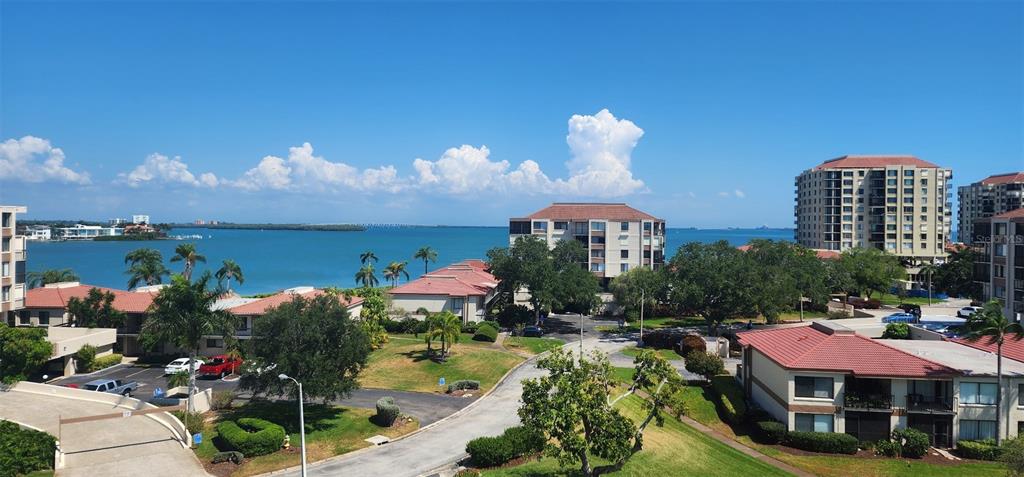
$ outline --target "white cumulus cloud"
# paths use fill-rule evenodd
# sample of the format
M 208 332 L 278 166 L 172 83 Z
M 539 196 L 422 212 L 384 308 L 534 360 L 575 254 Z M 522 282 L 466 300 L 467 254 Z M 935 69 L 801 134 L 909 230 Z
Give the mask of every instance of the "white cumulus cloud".
M 418 158 L 414 160 L 413 166 L 419 175 L 418 182 L 422 187 L 433 188 L 452 194 L 463 194 L 481 191 L 505 191 L 513 188 L 521 192 L 539 192 L 550 188 L 551 182 L 544 174 L 536 162 L 528 160 L 523 162 L 516 169 L 509 171 L 510 164 L 507 160 L 490 161 L 490 151 L 485 145 L 478 148 L 468 145 L 463 145 L 457 148 L 449 148 L 437 161 L 429 161 Z
M 745 198 L 746 196 L 745 192 L 739 189 L 737 189 L 734 191 L 734 195 L 738 198 Z
M 403 188 L 405 181 L 398 178 L 397 170 L 392 166 L 386 166 L 361 170 L 342 162 L 332 162 L 314 154 L 312 145 L 307 142 L 300 146 L 290 147 L 287 159 L 274 156 L 265 156 L 256 167 L 248 170 L 239 180 L 221 182 L 248 190 L 257 190 L 266 188 L 279 190 L 297 188 L 304 190 L 327 191 L 342 189 L 365 191 L 378 191 L 397 192 Z
M 219 181 L 213 173 L 202 173 L 198 178 L 189 170 L 188 165 L 181 160 L 180 156 L 170 157 L 157 153 L 153 153 L 146 157 L 143 163 L 126 173 L 118 174 L 118 181 L 126 184 L 133 188 L 146 184 L 158 184 L 199 186 L 214 187 L 218 185 Z
M 569 170 L 569 178 L 564 181 L 568 188 L 568 192 L 580 195 L 604 197 L 622 196 L 641 191 L 645 188 L 643 181 L 633 178 L 631 170 L 631 154 L 644 132 L 630 120 L 618 119 L 604 108 L 595 115 L 573 115 L 568 122 L 569 131 L 566 139 L 573 159 L 566 164 Z
M 32 136 L 25 136 L 20 139 L 9 139 L 0 144 L 0 180 L 8 180 L 35 183 L 52 181 L 56 182 L 78 184 L 90 184 L 90 179 L 88 173 L 75 171 L 64 165 L 65 155 L 61 149 L 52 146 L 49 140 Z

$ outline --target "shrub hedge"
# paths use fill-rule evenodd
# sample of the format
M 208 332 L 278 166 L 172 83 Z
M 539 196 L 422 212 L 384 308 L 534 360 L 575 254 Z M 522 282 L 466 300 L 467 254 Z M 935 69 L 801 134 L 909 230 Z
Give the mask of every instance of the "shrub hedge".
M 115 353 L 109 355 L 98 357 L 93 360 L 90 371 L 97 371 L 121 363 L 123 355 Z
M 785 424 L 777 421 L 760 421 L 755 424 L 756 431 L 756 436 L 762 443 L 769 444 L 778 444 L 784 441 L 788 432 Z
M 685 357 L 691 352 L 696 350 L 706 352 L 707 348 L 704 338 L 698 335 L 691 334 L 683 336 L 679 345 L 680 351 L 680 355 Z
M 927 434 L 918 430 L 910 428 L 904 429 L 897 429 L 892 432 L 892 440 L 900 445 L 900 453 L 901 457 L 918 458 L 924 456 L 930 446 L 930 439 Z
M 448 385 L 447 392 L 450 393 L 459 390 L 478 390 L 480 387 L 480 382 L 475 380 L 458 380 Z
M 900 443 L 892 440 L 880 440 L 873 444 L 874 449 L 876 454 L 887 457 L 899 457 L 902 451 L 902 447 Z
M 480 324 L 477 329 L 472 340 L 479 341 L 495 342 L 497 338 L 498 332 L 496 328 L 488 324 Z
M 225 452 L 219 452 L 215 454 L 211 460 L 212 463 L 215 464 L 229 461 L 235 464 L 240 464 L 243 458 L 244 457 L 242 453 L 235 451 L 227 451 Z
M 1002 448 L 996 446 L 994 440 L 987 440 L 974 441 L 970 440 L 961 440 L 957 442 L 957 446 L 954 452 L 956 455 L 963 458 L 981 460 L 989 460 L 991 461 L 998 460 L 1002 453 Z
M 92 372 L 97 351 L 96 347 L 89 344 L 85 344 L 75 353 L 74 358 L 79 372 Z
M 390 427 L 400 415 L 400 409 L 391 396 L 385 396 L 376 401 L 376 415 L 374 416 L 377 424 L 383 427 Z
M 224 421 L 218 424 L 216 429 L 219 436 L 231 450 L 237 450 L 247 457 L 251 457 L 273 453 L 282 447 L 285 436 L 284 427 L 265 420 L 253 418 L 242 418 L 237 421 Z
M 231 408 L 236 394 L 233 391 L 225 390 L 223 391 L 217 391 L 213 392 L 211 406 L 213 410 L 222 410 Z
M 0 475 L 22 475 L 38 470 L 52 469 L 55 449 L 55 438 L 49 434 L 29 429 L 23 429 L 18 425 L 12 422 L 0 420 Z
M 694 350 L 685 355 L 685 369 L 690 372 L 700 375 L 710 380 L 715 376 L 725 373 L 724 364 L 722 358 L 716 355 L 713 355 L 703 350 Z
M 856 454 L 859 442 L 856 438 L 848 434 L 842 433 L 808 432 L 793 431 L 786 434 L 785 445 L 807 451 L 838 454 Z
M 516 426 L 505 430 L 502 435 L 494 437 L 482 437 L 471 440 L 467 445 L 466 452 L 470 454 L 472 463 L 478 467 L 492 467 L 499 466 L 519 457 L 541 451 L 546 441 L 543 436 L 523 426 Z
M 739 424 L 743 422 L 747 411 L 747 408 L 742 389 L 738 385 L 733 377 L 729 375 L 720 375 L 711 378 L 711 388 L 714 394 L 717 399 L 720 410 L 727 421 L 734 424 Z

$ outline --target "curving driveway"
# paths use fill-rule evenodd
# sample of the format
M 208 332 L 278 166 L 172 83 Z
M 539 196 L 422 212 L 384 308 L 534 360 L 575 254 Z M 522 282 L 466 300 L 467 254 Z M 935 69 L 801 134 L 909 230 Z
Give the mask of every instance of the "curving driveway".
M 519 424 L 518 412 L 523 380 L 542 376 L 545 371 L 537 369 L 532 359 L 515 370 L 489 394 L 466 407 L 463 411 L 426 428 L 410 437 L 377 447 L 349 454 L 310 465 L 307 473 L 311 476 L 328 476 L 349 475 L 358 476 L 387 475 L 391 477 L 416 477 L 446 466 L 466 455 L 465 447 L 468 442 L 476 437 L 498 435 L 509 427 Z M 599 349 L 608 353 L 614 352 L 632 342 L 624 339 L 591 339 L 584 340 L 585 349 Z M 298 468 L 282 475 L 299 476 Z M 578 342 L 565 345 L 575 350 L 580 346 Z
M 59 418 L 87 416 L 117 412 L 125 410 L 112 404 L 74 399 L 60 396 L 20 391 L 16 389 L 0 392 L 0 418 L 43 430 L 55 436 L 60 435 L 62 449 L 65 453 L 65 467 L 55 472 L 58 477 L 138 476 L 159 477 L 203 476 L 207 474 L 191 450 L 182 447 L 169 430 L 151 418 L 143 416 L 96 421 L 59 426 Z

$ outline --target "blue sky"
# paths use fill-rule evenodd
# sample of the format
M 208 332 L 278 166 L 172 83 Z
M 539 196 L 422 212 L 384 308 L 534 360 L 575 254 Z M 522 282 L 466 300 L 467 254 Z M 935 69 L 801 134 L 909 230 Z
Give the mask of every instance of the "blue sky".
M 210 218 L 233 221 L 402 223 L 499 225 L 556 200 L 625 201 L 667 219 L 670 226 L 792 226 L 793 176 L 827 159 L 846 154 L 911 154 L 954 169 L 955 186 L 1024 166 L 1024 7 L 1015 2 L 869 3 L 478 3 L 350 4 L 328 3 L 29 3 L 4 1 L 0 9 L 0 202 L 28 205 L 33 218 L 106 218 L 146 212 L 161 222 Z

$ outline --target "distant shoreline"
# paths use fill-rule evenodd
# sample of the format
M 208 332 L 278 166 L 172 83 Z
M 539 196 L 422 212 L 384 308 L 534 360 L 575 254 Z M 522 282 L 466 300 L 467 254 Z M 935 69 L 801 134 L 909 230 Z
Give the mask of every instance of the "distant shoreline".
M 220 224 L 170 224 L 170 228 L 183 228 L 221 230 L 287 230 L 310 231 L 354 232 L 360 232 L 364 231 L 368 228 L 362 225 L 348 224 L 273 224 L 269 223 L 261 224 L 238 224 L 232 223 L 226 224 L 222 223 Z

